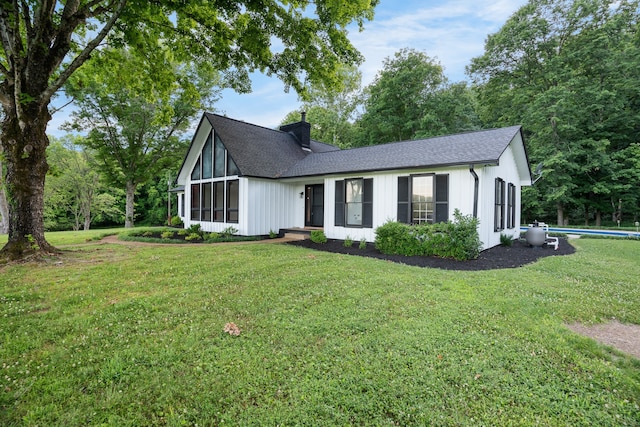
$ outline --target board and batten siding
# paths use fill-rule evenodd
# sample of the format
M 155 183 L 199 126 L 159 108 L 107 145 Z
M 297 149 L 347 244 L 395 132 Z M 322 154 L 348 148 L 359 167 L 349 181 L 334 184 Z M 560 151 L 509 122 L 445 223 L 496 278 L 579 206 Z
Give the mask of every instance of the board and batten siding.
M 389 221 L 397 221 L 398 177 L 403 176 L 429 174 L 447 174 L 449 178 L 448 201 L 448 216 L 450 221 L 453 217 L 453 211 L 457 208 L 465 215 L 471 215 L 473 211 L 473 185 L 474 181 L 468 169 L 454 168 L 441 168 L 406 171 L 398 171 L 379 173 L 344 175 L 326 178 L 324 183 L 325 188 L 324 231 L 328 238 L 337 239 L 344 239 L 348 237 L 357 242 L 363 238 L 372 243 L 375 239 L 375 228 Z M 335 226 L 335 185 L 336 181 L 355 178 L 373 178 L 373 219 L 371 228 Z
M 520 209 L 521 203 L 521 191 L 522 183 L 516 162 L 516 154 L 511 144 L 507 148 L 502 155 L 497 166 L 485 166 L 481 168 L 476 168 L 476 172 L 480 179 L 478 217 L 480 221 L 479 234 L 480 239 L 483 243 L 483 248 L 489 248 L 500 244 L 500 238 L 501 234 L 509 236 L 513 239 L 518 238 L 520 231 L 521 213 Z M 514 228 L 500 231 L 494 231 L 495 199 L 495 180 L 498 178 L 502 179 L 506 186 L 510 183 L 515 185 L 515 190 L 516 196 L 514 201 L 516 208 L 515 223 Z
M 304 228 L 304 212 L 305 202 L 304 197 L 300 197 L 300 193 L 306 189 L 303 184 L 287 183 L 278 181 L 252 178 L 247 180 L 247 191 L 241 194 L 241 208 L 244 213 L 243 217 L 246 225 L 246 235 L 267 235 L 270 231 L 277 232 L 283 228 Z

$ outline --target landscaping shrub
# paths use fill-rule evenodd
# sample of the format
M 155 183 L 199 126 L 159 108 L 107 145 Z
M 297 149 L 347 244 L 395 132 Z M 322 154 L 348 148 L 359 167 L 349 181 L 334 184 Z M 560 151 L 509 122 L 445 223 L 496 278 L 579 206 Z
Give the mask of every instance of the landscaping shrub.
M 197 224 L 192 224 L 187 230 L 187 234 L 191 235 L 192 234 L 198 234 L 201 238 L 202 236 L 202 232 L 201 225 L 196 223 Z
M 181 227 L 184 225 L 182 220 L 179 216 L 175 216 L 171 218 L 171 226 L 176 227 Z
M 320 244 L 326 243 L 328 239 L 327 238 L 325 234 L 322 230 L 312 230 L 310 234 L 310 238 L 312 242 Z
M 353 244 L 353 239 L 349 236 L 347 236 L 344 241 L 343 244 L 345 247 L 351 247 Z
M 512 240 L 510 236 L 503 234 L 501 234 L 500 237 L 500 241 L 502 246 L 512 246 L 513 241 Z
M 232 226 L 229 226 L 221 231 L 219 234 L 224 238 L 228 238 L 238 232 L 238 231 L 239 230 Z
M 482 244 L 477 231 L 478 219 L 471 216 L 463 216 L 457 208 L 454 212 L 454 221 L 444 223 L 411 225 L 389 221 L 376 229 L 375 246 L 381 253 L 409 256 L 415 255 L 430 256 L 437 256 L 461 260 L 476 259 L 479 255 Z
M 172 239 L 174 234 L 173 231 L 165 231 L 161 233 L 161 238 L 164 239 Z
M 359 245 L 359 249 L 362 249 L 360 250 L 366 249 L 367 245 L 367 241 L 364 237 L 362 238 L 361 239 Z
M 393 221 L 388 221 L 384 224 L 376 228 L 375 247 L 381 252 L 386 254 L 405 255 L 416 255 L 418 251 L 419 243 L 411 234 L 412 226 L 406 224 Z
M 210 232 L 212 233 L 207 233 L 204 237 L 205 240 L 208 241 L 218 241 L 220 238 L 220 234 L 215 232 Z
M 195 241 L 202 240 L 202 236 L 200 234 L 196 233 L 189 233 L 185 238 L 186 241 Z

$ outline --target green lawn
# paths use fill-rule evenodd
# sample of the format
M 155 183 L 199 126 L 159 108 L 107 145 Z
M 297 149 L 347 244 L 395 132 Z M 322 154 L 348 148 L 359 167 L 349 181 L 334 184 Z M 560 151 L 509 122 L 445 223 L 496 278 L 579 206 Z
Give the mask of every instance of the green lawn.
M 624 323 L 640 323 L 640 244 L 633 241 L 577 240 L 576 255 L 547 258 L 524 268 L 478 272 L 458 272 L 410 267 L 377 260 L 319 252 L 278 244 L 181 245 L 156 247 L 109 245 L 67 247 L 64 256 L 41 263 L 0 267 L 0 425 L 52 426 L 227 425 L 516 425 L 575 426 L 640 425 L 640 362 L 569 331 L 563 324 L 578 321 L 598 324 L 614 317 Z M 56 245 L 84 243 L 86 234 L 50 233 L 49 240 Z M 242 329 L 239 336 L 228 335 L 223 329 L 228 321 Z

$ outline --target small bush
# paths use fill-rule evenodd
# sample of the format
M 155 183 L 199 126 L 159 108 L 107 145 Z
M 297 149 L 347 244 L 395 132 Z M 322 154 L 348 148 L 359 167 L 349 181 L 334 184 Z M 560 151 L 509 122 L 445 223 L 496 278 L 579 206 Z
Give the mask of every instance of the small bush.
M 504 235 L 506 234 L 501 234 L 500 237 L 500 241 L 502 246 L 512 246 L 513 241 L 510 236 Z
M 270 230 L 269 233 L 269 237 L 272 239 L 274 239 L 278 237 L 278 233 L 274 232 L 276 231 Z
M 344 241 L 343 245 L 346 247 L 352 247 L 353 243 L 353 239 L 349 236 L 347 236 Z
M 478 219 L 471 216 L 464 216 L 456 208 L 453 221 L 444 223 L 412 225 L 389 221 L 376 229 L 375 246 L 381 253 L 409 256 L 415 255 L 430 256 L 437 256 L 462 260 L 477 259 L 482 245 L 477 231 Z
M 220 232 L 220 235 L 225 238 L 227 238 L 233 235 L 238 232 L 238 231 L 239 230 L 232 226 L 229 226 Z
M 179 216 L 175 216 L 171 218 L 171 223 L 170 221 L 171 226 L 176 227 L 181 227 L 184 225 L 182 220 Z
M 206 235 L 204 237 L 205 240 L 210 242 L 219 240 L 220 236 L 220 234 L 216 232 L 209 232 L 211 233 L 206 233 Z
M 172 239 L 174 235 L 174 232 L 172 231 L 165 231 L 161 233 L 161 238 L 164 239 Z
M 186 229 L 182 229 L 178 231 L 177 234 L 181 236 L 185 236 L 185 235 L 189 234 L 189 231 Z
M 196 224 L 192 224 L 187 230 L 189 235 L 190 234 L 197 234 L 201 236 L 202 236 L 202 232 L 201 225 L 197 223 Z
M 202 236 L 200 234 L 196 233 L 189 233 L 185 238 L 186 241 L 197 241 L 202 240 Z
M 142 233 L 142 236 L 145 237 L 151 237 L 155 234 L 151 231 L 146 231 Z
M 319 230 L 312 230 L 310 236 L 311 241 L 318 244 L 322 244 L 327 242 L 328 240 L 324 232 L 325 231 Z
M 363 250 L 366 249 L 367 245 L 367 242 L 365 238 L 363 237 L 360 241 L 359 245 L 359 249 Z
M 405 255 L 417 255 L 419 243 L 413 236 L 411 232 L 412 228 L 410 225 L 393 221 L 389 221 L 376 229 L 375 247 L 381 252 L 386 254 Z

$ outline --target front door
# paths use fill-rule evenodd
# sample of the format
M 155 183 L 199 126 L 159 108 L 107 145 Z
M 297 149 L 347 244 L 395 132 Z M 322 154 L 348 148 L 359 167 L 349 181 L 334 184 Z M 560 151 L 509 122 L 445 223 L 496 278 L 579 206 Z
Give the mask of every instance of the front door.
M 323 227 L 324 207 L 324 185 L 320 184 L 318 185 L 307 185 L 305 188 L 305 226 L 312 227 Z

